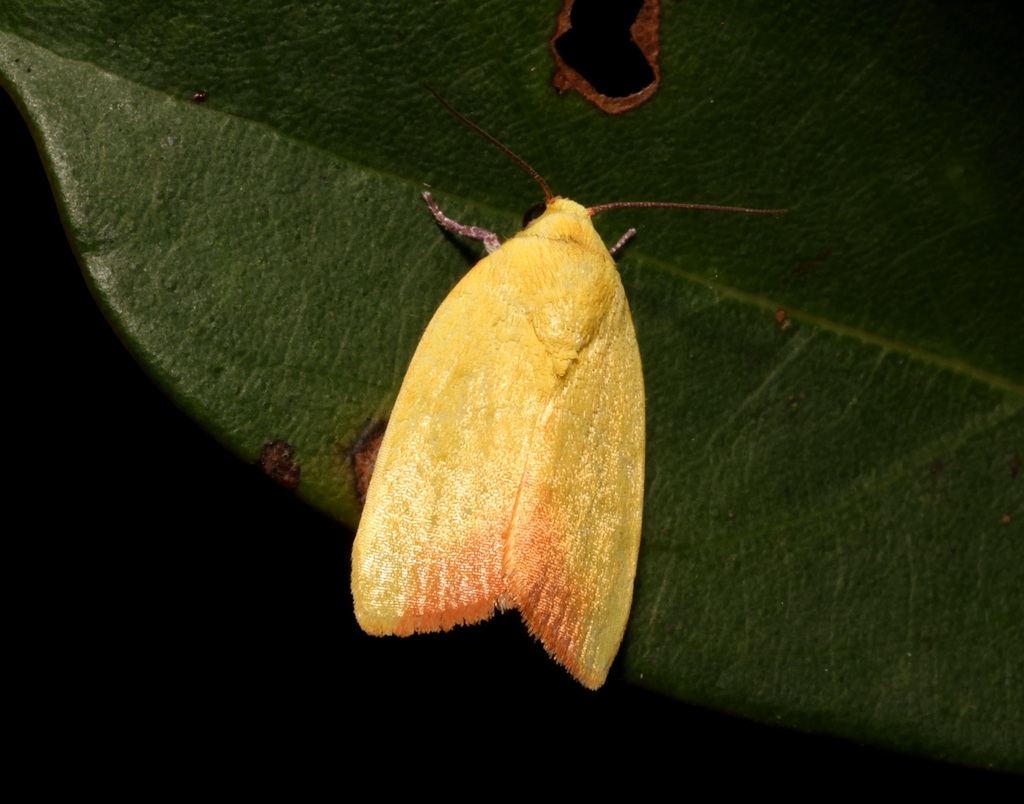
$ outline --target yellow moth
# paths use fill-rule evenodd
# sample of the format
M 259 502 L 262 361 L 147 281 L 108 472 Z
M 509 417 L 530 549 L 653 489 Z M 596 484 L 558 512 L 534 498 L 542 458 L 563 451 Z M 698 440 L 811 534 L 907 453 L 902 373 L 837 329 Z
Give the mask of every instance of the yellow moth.
M 645 408 L 641 361 L 627 299 L 611 254 L 635 231 L 631 230 L 609 251 L 591 223 L 594 212 L 618 206 L 666 206 L 709 209 L 733 209 L 685 204 L 611 204 L 589 209 L 553 194 L 532 168 L 441 100 L 450 111 L 516 160 L 539 182 L 547 197 L 545 211 L 503 245 L 494 234 L 449 220 L 425 192 L 424 197 L 440 225 L 484 242 L 489 252 L 454 288 L 429 323 L 409 367 L 381 443 L 353 549 L 352 590 L 358 624 L 371 635 L 402 635 L 443 630 L 488 619 L 497 610 L 518 609 L 530 633 L 583 685 L 594 690 L 604 683 L 623 636 L 629 615 L 640 540 L 644 482 Z

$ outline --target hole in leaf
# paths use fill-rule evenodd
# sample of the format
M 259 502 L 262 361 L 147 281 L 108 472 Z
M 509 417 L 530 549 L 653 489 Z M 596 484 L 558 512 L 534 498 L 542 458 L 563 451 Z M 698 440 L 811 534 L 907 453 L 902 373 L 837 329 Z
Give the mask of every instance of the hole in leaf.
M 618 114 L 636 107 L 650 98 L 660 82 L 659 51 L 659 0 L 630 0 L 611 5 L 599 3 L 595 0 L 566 0 L 558 19 L 557 28 L 551 44 L 557 68 L 552 82 L 561 95 L 570 90 L 576 90 L 592 103 L 607 113 Z

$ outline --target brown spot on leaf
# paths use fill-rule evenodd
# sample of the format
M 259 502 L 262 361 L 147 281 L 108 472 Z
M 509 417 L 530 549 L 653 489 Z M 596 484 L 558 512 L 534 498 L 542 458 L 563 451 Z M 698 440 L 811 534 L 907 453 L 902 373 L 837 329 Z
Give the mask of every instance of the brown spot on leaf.
M 1012 518 L 1011 517 L 1010 513 L 1006 513 L 1002 514 L 1000 520 L 1002 524 L 1010 524 Z
M 369 423 L 358 436 L 349 453 L 349 465 L 353 478 L 357 499 L 360 509 L 364 506 L 368 489 L 373 473 L 377 456 L 387 425 L 387 419 L 377 419 Z
M 598 3 L 594 0 L 565 0 L 550 44 L 557 68 L 551 82 L 560 95 L 574 89 L 605 113 L 621 114 L 639 106 L 653 96 L 660 83 L 659 0 L 633 0 L 611 4 Z
M 1018 453 L 1011 458 L 1009 467 L 1011 478 L 1017 478 L 1022 462 L 1022 456 Z
M 291 491 L 298 487 L 301 477 L 301 467 L 293 461 L 295 450 L 291 444 L 282 440 L 274 440 L 263 445 L 258 464 L 265 475 L 281 486 Z
M 778 309 L 775 313 L 775 319 L 780 331 L 785 332 L 791 330 L 793 325 L 787 311 L 783 309 Z

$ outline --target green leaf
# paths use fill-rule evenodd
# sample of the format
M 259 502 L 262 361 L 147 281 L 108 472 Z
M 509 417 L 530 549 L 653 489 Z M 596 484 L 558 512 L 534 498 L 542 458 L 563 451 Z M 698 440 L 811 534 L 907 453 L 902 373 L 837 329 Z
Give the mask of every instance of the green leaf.
M 1021 336 L 1024 179 L 1017 150 L 1023 58 L 1001 16 L 932 5 L 726 8 L 671 4 L 662 12 L 662 86 L 648 104 L 619 118 L 602 115 L 574 94 L 559 99 L 549 87 L 554 6 L 375 4 L 369 9 L 286 7 L 260 1 L 221 19 L 196 2 L 89 5 L 37 2 L 0 10 L 0 75 L 32 126 L 58 195 L 68 232 L 94 294 L 124 343 L 174 402 L 247 462 L 276 438 L 295 445 L 302 499 L 351 526 L 358 516 L 344 455 L 362 427 L 388 409 L 428 317 L 481 251 L 440 234 L 418 197 L 426 183 L 450 216 L 510 234 L 538 191 L 508 160 L 450 118 L 420 86 L 429 84 L 530 162 L 556 190 L 586 204 L 640 198 L 789 208 L 782 219 L 646 210 L 608 212 L 598 223 L 609 242 L 631 224 L 641 231 L 619 260 L 644 359 L 649 437 L 644 536 L 634 605 L 620 675 L 678 698 L 761 719 L 978 765 L 1024 770 L 1024 554 L 1021 456 L 1024 451 L 1024 349 Z M 338 620 L 348 618 L 345 567 L 337 566 Z

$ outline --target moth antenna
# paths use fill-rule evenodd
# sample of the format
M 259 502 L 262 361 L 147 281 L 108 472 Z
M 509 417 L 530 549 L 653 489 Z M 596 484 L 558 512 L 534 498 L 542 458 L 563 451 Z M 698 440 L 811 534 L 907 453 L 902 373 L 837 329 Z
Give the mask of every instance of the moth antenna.
M 519 165 L 525 171 L 539 184 L 545 193 L 546 201 L 550 203 L 554 199 L 554 195 L 545 180 L 529 164 L 496 138 L 461 114 L 446 101 L 438 92 L 428 85 L 423 85 L 449 112 L 466 126 L 480 135 Z
M 592 217 L 600 212 L 614 209 L 643 207 L 652 208 L 668 208 L 711 211 L 734 212 L 753 214 L 784 214 L 787 209 L 763 209 L 704 204 L 662 202 L 614 202 L 590 207 L 587 211 Z

